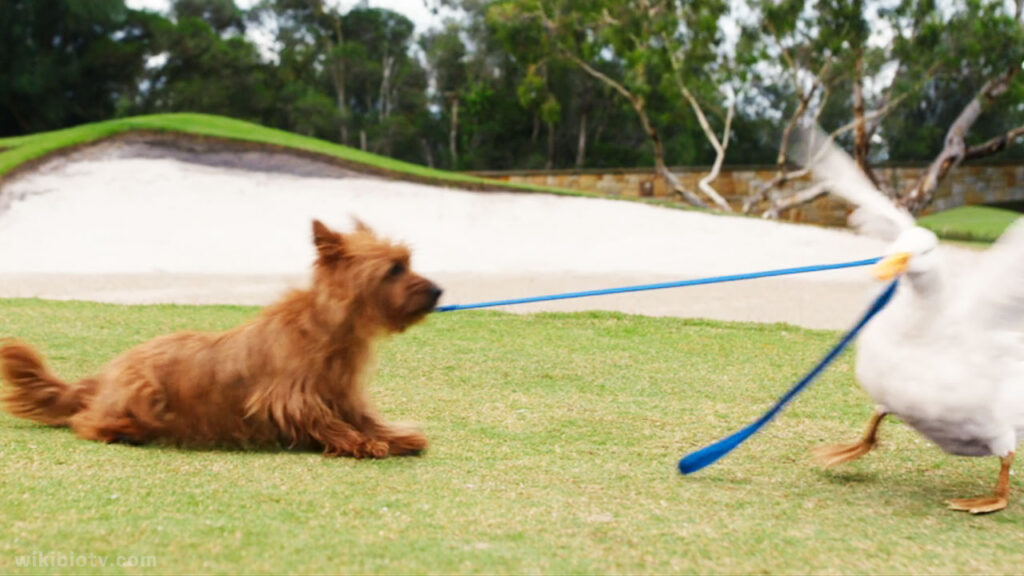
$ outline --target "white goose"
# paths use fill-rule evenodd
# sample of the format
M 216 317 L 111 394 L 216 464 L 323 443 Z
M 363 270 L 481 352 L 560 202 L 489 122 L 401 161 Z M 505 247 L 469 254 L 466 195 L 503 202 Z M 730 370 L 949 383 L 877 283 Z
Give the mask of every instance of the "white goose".
M 1024 434 L 1024 219 L 1010 228 L 981 258 L 978 268 L 967 278 L 953 277 L 944 266 L 935 234 L 916 225 L 912 217 L 879 192 L 846 154 L 830 143 L 814 154 L 813 173 L 829 190 L 859 207 L 850 218 L 862 231 L 892 241 L 883 260 L 876 265 L 875 274 L 880 280 L 904 275 L 893 301 L 866 327 L 859 338 L 855 369 L 859 381 L 878 406 L 862 439 L 856 443 L 818 448 L 814 454 L 827 467 L 862 457 L 876 445 L 878 427 L 887 414 L 895 415 L 949 454 L 968 456 L 999 456 L 1002 464 L 993 496 L 948 500 L 949 508 L 978 514 L 998 511 L 1008 506 L 1009 476 L 1016 446 Z

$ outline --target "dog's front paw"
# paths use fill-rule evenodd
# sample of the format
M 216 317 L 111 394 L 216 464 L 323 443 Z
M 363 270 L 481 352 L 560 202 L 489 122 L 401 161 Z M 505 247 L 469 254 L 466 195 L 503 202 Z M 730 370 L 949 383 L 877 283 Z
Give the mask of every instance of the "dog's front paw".
M 373 458 L 380 459 L 389 457 L 389 446 L 387 442 L 372 439 L 368 439 L 361 442 L 357 447 L 354 456 L 357 458 Z

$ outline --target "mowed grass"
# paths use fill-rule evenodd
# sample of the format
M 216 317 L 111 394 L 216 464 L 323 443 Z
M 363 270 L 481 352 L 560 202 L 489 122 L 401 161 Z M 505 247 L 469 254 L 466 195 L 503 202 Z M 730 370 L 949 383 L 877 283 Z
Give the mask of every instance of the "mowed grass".
M 920 225 L 931 230 L 944 239 L 970 242 L 991 243 L 996 241 L 1010 225 L 1014 223 L 1022 214 L 1014 211 L 987 206 L 963 206 L 923 217 L 918 220 Z
M 1008 511 L 977 518 L 945 510 L 943 499 L 989 493 L 996 479 L 997 461 L 946 456 L 899 423 L 885 423 L 882 449 L 840 470 L 823 472 L 809 463 L 808 448 L 859 437 L 872 405 L 853 381 L 850 354 L 845 356 L 762 433 L 718 464 L 688 478 L 675 471 L 678 457 L 753 420 L 833 344 L 837 334 L 783 326 L 721 323 L 600 313 L 517 315 L 490 312 L 441 313 L 381 346 L 373 396 L 384 415 L 423 423 L 433 444 L 423 457 L 368 461 L 323 458 L 314 453 L 201 451 L 95 444 L 70 434 L 0 414 L 0 573 L 548 573 L 562 574 L 625 573 L 1016 573 L 1021 570 L 1024 505 L 1016 478 Z M 117 352 L 159 334 L 179 329 L 220 330 L 255 315 L 252 308 L 156 306 L 140 307 L 0 299 L 0 336 L 13 335 L 40 346 L 58 373 L 72 379 L 93 372 Z M 35 553 L 106 559 L 152 557 L 155 568 L 21 566 Z

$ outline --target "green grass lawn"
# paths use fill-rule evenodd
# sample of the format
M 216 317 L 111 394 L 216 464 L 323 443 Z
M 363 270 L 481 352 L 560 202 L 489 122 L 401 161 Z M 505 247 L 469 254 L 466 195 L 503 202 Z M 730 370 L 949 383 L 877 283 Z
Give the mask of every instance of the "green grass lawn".
M 919 219 L 920 225 L 931 230 L 944 239 L 970 242 L 991 243 L 998 239 L 1005 230 L 1022 215 L 1018 212 L 986 206 L 963 206 L 949 210 L 926 216 Z
M 765 431 L 718 464 L 692 477 L 681 477 L 674 468 L 680 456 L 753 420 L 834 343 L 837 334 L 790 327 L 648 318 L 608 313 L 514 315 L 489 312 L 442 313 L 383 345 L 373 391 L 378 406 L 390 418 L 422 422 L 433 443 L 426 456 L 380 461 L 325 459 L 313 453 L 201 451 L 95 444 L 69 434 L 0 414 L 0 573 L 531 573 L 1019 573 L 1024 511 L 1017 480 L 1009 510 L 978 518 L 945 510 L 943 499 L 989 493 L 996 479 L 997 460 L 948 457 L 900 424 L 885 424 L 882 449 L 843 469 L 826 473 L 811 465 L 806 451 L 815 445 L 855 439 L 868 419 L 872 406 L 854 382 L 848 354 Z M 255 309 L 235 307 L 122 306 L 0 299 L 0 336 L 14 335 L 41 346 L 58 373 L 72 379 L 90 373 L 122 349 L 156 335 L 179 329 L 221 329 L 251 318 Z M 152 557 L 157 566 L 148 569 L 18 567 L 19 557 L 45 559 L 50 553 L 83 558 Z
M 92 143 L 123 133 L 142 131 L 167 132 L 268 144 L 316 154 L 354 164 L 364 165 L 371 169 L 388 171 L 392 176 L 450 185 L 520 190 L 584 196 L 592 195 L 580 191 L 491 180 L 460 173 L 438 170 L 385 157 L 330 142 L 220 116 L 192 113 L 175 113 L 132 117 L 82 125 L 66 129 L 17 137 L 0 138 L 0 177 L 23 164 L 72 147 Z

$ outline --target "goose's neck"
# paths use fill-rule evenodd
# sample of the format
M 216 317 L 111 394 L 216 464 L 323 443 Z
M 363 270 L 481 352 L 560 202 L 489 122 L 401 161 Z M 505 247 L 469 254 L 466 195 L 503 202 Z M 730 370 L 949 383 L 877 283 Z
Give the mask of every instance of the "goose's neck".
M 933 306 L 938 304 L 945 298 L 947 286 L 947 282 L 943 276 L 941 269 L 931 269 L 924 272 L 907 274 L 905 280 L 909 285 L 917 300 L 926 305 Z
M 924 273 L 907 274 L 903 281 L 906 286 L 907 294 L 902 323 L 909 333 L 931 332 L 932 323 L 939 317 L 946 307 L 947 289 L 947 283 L 939 270 L 930 270 Z

